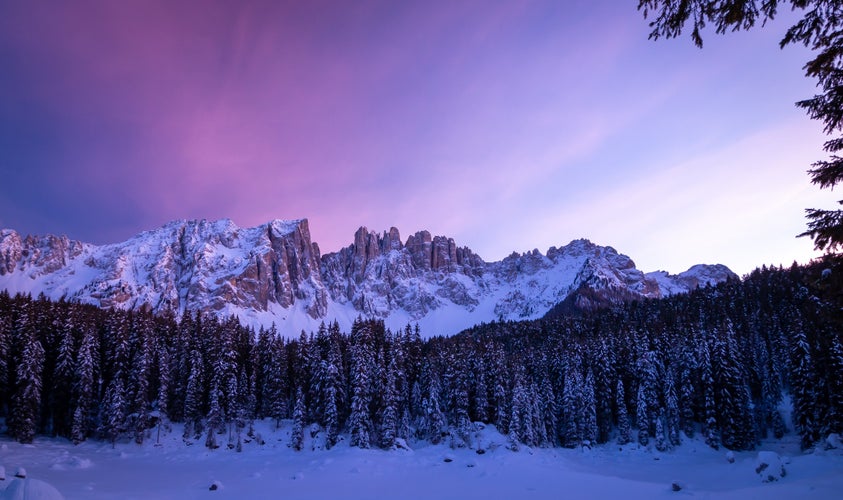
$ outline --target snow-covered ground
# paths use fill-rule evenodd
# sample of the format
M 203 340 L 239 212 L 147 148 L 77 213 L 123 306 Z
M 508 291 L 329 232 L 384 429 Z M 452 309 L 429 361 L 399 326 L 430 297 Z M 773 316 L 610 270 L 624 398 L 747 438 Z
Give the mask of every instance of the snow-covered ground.
M 510 451 L 506 438 L 489 425 L 477 433 L 474 446 L 486 451 L 479 455 L 475 449 L 452 449 L 446 444 L 411 443 L 412 450 L 360 450 L 342 442 L 331 450 L 313 449 L 319 438 L 307 441 L 305 450 L 297 453 L 288 447 L 290 424 L 275 430 L 272 422 L 259 422 L 256 427 L 266 444 L 260 445 L 254 440 L 244 444 L 242 454 L 223 447 L 211 452 L 200 443 L 185 447 L 178 426 L 161 439 L 161 446 L 155 446 L 155 435 L 141 447 L 133 443 L 118 443 L 115 448 L 106 443 L 90 442 L 75 446 L 62 439 L 38 438 L 33 445 L 22 445 L 4 438 L 0 442 L 0 464 L 6 471 L 6 481 L 0 481 L 0 490 L 9 485 L 17 468 L 24 467 L 29 477 L 43 480 L 55 486 L 67 499 L 159 499 L 362 498 L 440 499 L 493 498 L 669 498 L 690 496 L 700 498 L 784 498 L 839 499 L 843 493 L 843 448 L 801 453 L 795 437 L 763 443 L 757 451 L 733 453 L 734 462 L 730 464 L 728 451 L 710 449 L 698 440 L 689 440 L 671 452 L 662 453 L 636 446 L 601 445 L 590 450 L 520 448 L 517 452 Z M 765 483 L 756 472 L 758 452 L 764 450 L 780 455 L 787 474 L 777 481 Z M 682 489 L 673 491 L 674 482 Z

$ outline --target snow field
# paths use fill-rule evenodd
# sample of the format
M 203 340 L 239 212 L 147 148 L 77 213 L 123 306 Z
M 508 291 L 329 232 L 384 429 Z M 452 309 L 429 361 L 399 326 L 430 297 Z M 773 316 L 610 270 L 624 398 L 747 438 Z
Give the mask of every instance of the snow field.
M 344 498 L 358 499 L 575 498 L 607 498 L 641 499 L 691 497 L 704 498 L 839 499 L 843 490 L 843 449 L 818 449 L 806 454 L 799 451 L 797 437 L 765 442 L 756 451 L 734 452 L 734 464 L 727 459 L 728 450 L 713 450 L 697 439 L 687 439 L 673 451 L 662 453 L 635 445 L 618 446 L 610 443 L 590 449 L 532 449 L 522 445 L 517 453 L 510 450 L 508 440 L 489 424 L 474 435 L 474 448 L 452 449 L 446 444 L 408 443 L 409 449 L 384 450 L 349 448 L 347 435 L 331 450 L 322 449 L 321 434 L 308 427 L 304 451 L 296 452 L 288 447 L 292 423 L 285 420 L 277 430 L 273 421 L 256 422 L 255 429 L 265 444 L 261 445 L 254 439 L 244 444 L 242 454 L 225 447 L 210 451 L 198 440 L 188 447 L 182 440 L 180 426 L 174 426 L 156 446 L 154 435 L 142 445 L 122 441 L 113 448 L 109 443 L 90 441 L 75 446 L 63 439 L 37 438 L 34 445 L 22 445 L 4 438 L 0 443 L 0 464 L 9 472 L 25 466 L 29 476 L 53 484 L 67 499 L 250 499 L 273 498 L 298 499 Z M 779 458 L 786 469 L 785 477 L 765 484 L 756 471 L 760 456 Z M 13 478 L 9 477 L 0 484 L 4 489 Z M 682 489 L 673 492 L 674 482 Z

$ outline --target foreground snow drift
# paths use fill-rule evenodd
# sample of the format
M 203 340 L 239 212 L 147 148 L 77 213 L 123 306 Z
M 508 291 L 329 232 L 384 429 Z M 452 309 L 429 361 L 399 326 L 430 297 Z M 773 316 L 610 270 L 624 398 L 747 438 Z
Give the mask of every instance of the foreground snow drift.
M 446 445 L 410 444 L 414 449 L 386 451 L 349 448 L 344 440 L 331 450 L 321 449 L 319 436 L 308 438 L 304 451 L 294 452 L 288 447 L 290 424 L 286 421 L 277 431 L 273 422 L 258 422 L 256 429 L 266 443 L 260 446 L 255 439 L 244 445 L 242 454 L 223 448 L 210 451 L 198 442 L 188 447 L 182 442 L 178 426 L 161 439 L 159 447 L 151 440 L 145 445 L 86 442 L 76 447 L 64 440 L 38 439 L 34 445 L 23 445 L 6 440 L 0 441 L 0 463 L 8 472 L 24 466 L 29 476 L 53 484 L 68 500 L 118 498 L 131 499 L 320 498 L 557 498 L 561 496 L 599 498 L 662 498 L 689 495 L 711 498 L 839 498 L 843 485 L 843 452 L 840 448 L 801 453 L 795 438 L 764 443 L 758 451 L 735 453 L 731 464 L 725 450 L 716 451 L 693 439 L 671 452 L 661 453 L 634 445 L 620 446 L 608 444 L 591 449 L 531 449 L 522 445 L 517 453 L 509 450 L 507 438 L 490 426 L 476 433 L 473 449 L 451 449 Z M 759 456 L 767 459 L 778 456 L 788 473 L 776 481 L 764 483 L 757 472 Z

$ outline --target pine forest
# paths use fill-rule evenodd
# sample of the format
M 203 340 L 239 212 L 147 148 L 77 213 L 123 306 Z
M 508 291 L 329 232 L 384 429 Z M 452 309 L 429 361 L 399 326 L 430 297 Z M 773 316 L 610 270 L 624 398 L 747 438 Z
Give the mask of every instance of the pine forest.
M 742 278 L 663 299 L 630 302 L 597 310 L 527 322 L 492 322 L 449 337 L 424 338 L 416 326 L 390 332 L 381 321 L 359 318 L 348 333 L 331 322 L 294 340 L 280 337 L 273 328 L 256 330 L 242 326 L 237 320 L 186 314 L 179 320 L 142 311 L 107 310 L 65 302 L 0 293 L 0 414 L 11 437 L 26 444 L 39 435 L 64 437 L 75 443 L 95 439 L 109 442 L 154 440 L 180 422 L 185 444 L 240 449 L 244 441 L 261 440 L 251 425 L 257 419 L 292 420 L 289 447 L 302 449 L 305 433 L 321 433 L 327 448 L 346 438 L 351 446 L 390 449 L 420 440 L 470 448 L 476 422 L 492 424 L 509 437 L 510 446 L 575 447 L 608 442 L 637 442 L 663 450 L 679 445 L 685 436 L 701 435 L 709 446 L 740 450 L 752 449 L 762 438 L 797 433 L 806 449 L 831 432 L 843 432 L 843 325 L 841 310 L 842 269 L 829 262 L 786 268 L 761 268 Z

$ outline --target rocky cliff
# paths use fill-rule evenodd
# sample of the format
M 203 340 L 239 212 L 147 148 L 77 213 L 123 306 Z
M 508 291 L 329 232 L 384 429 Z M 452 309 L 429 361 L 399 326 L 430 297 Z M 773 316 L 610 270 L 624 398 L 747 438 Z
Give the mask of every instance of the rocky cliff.
M 311 241 L 308 221 L 304 220 L 274 221 L 252 228 L 239 228 L 231 221 L 175 221 L 117 244 L 96 246 L 55 236 L 22 237 L 13 230 L 0 230 L 0 288 L 11 291 L 44 295 L 107 307 L 129 308 L 150 307 L 157 311 L 200 311 L 222 315 L 236 314 L 248 323 L 264 325 L 275 323 L 287 335 L 318 327 L 319 321 L 335 319 L 346 327 L 357 316 L 384 318 L 392 328 L 418 321 L 427 334 L 451 334 L 478 322 L 502 319 L 524 319 L 540 317 L 571 294 L 586 289 L 600 292 L 601 297 L 657 297 L 688 291 L 706 283 L 717 283 L 735 275 L 724 266 L 696 266 L 676 277 L 663 272 L 644 274 L 629 257 L 582 239 L 559 248 L 551 247 L 545 255 L 536 250 L 487 263 L 467 247 L 459 247 L 452 239 L 420 230 L 403 241 L 397 228 L 378 233 L 361 226 L 354 235 L 353 243 L 337 252 L 321 255 L 317 244 Z

